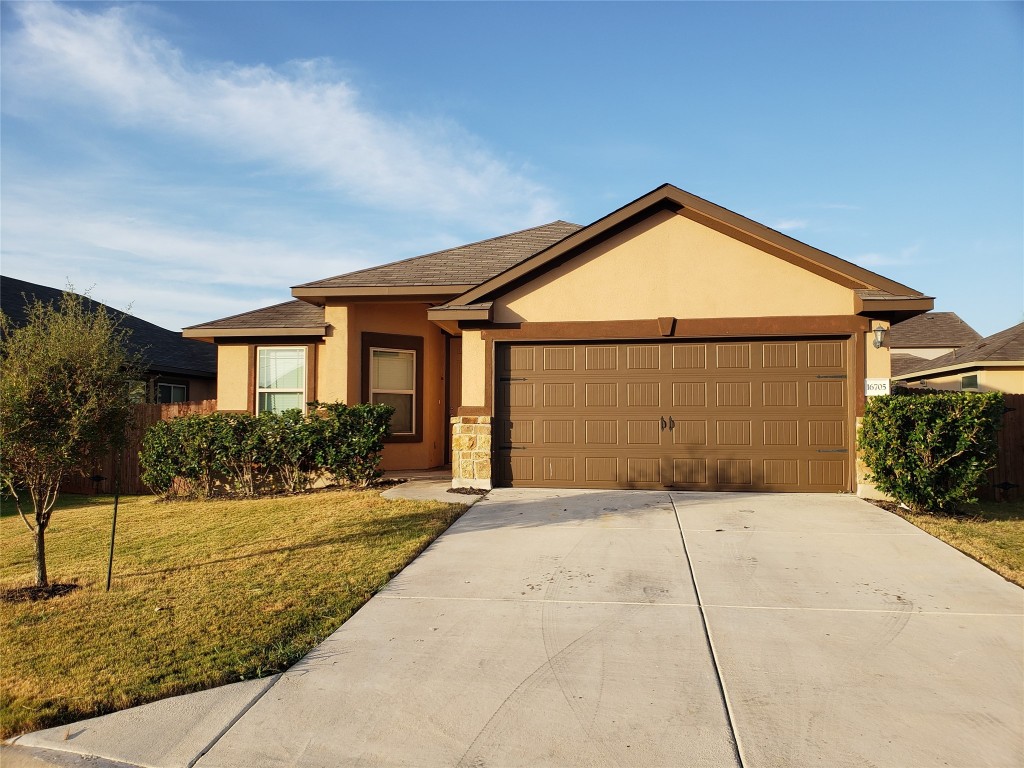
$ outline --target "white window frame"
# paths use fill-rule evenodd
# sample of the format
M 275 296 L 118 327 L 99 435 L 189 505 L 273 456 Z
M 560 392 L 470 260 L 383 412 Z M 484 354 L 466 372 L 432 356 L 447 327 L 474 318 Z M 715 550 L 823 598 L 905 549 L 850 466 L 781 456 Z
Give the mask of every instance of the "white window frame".
M 406 432 L 391 431 L 391 436 L 412 436 L 416 434 L 416 408 L 417 354 L 416 350 L 409 349 L 370 346 L 369 351 L 370 370 L 369 381 L 369 400 L 372 405 L 375 394 L 398 394 L 411 396 L 411 409 L 410 430 Z M 385 389 L 375 388 L 375 376 L 374 355 L 375 351 L 391 352 L 411 355 L 413 363 L 412 369 L 413 381 L 413 387 L 408 390 Z
M 256 386 L 255 411 L 257 415 L 264 411 L 260 411 L 260 395 L 264 393 L 277 394 L 300 393 L 300 409 L 304 415 L 306 411 L 306 387 L 308 372 L 308 348 L 304 346 L 263 346 L 256 348 L 255 371 Z M 260 367 L 260 353 L 265 350 L 275 351 L 294 350 L 301 350 L 303 363 L 301 379 L 302 388 L 268 388 L 260 387 L 259 375 Z
M 960 382 L 962 391 L 978 391 L 979 387 L 978 375 L 976 374 L 971 374 L 961 375 L 961 380 Z M 967 379 L 973 379 L 973 385 L 967 385 Z

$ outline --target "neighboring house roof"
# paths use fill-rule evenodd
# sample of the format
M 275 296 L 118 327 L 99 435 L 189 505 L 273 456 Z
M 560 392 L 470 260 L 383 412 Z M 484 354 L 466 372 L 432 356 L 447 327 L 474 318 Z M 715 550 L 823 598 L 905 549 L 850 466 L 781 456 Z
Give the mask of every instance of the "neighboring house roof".
M 326 331 L 324 308 L 297 299 L 271 306 L 188 327 L 183 330 L 183 335 L 189 338 L 211 338 L 215 336 L 226 336 L 323 335 Z
M 665 184 L 595 222 L 572 233 L 556 243 L 468 290 L 445 306 L 430 310 L 428 316 L 435 319 L 458 318 L 463 307 L 487 301 L 592 247 L 660 211 L 672 211 L 759 248 L 779 258 L 854 290 L 856 298 L 855 312 L 889 312 L 894 317 L 908 317 L 931 309 L 934 300 L 913 289 L 813 247 L 669 184 Z
M 367 294 L 382 294 L 386 289 L 445 288 L 449 296 L 457 295 L 484 281 L 489 279 L 581 229 L 580 225 L 559 220 L 540 226 L 489 239 L 296 286 L 292 290 L 294 296 L 314 300 L 333 295 L 351 296 L 364 292 L 351 290 L 365 288 Z M 390 292 L 394 295 L 422 292 L 398 290 Z
M 955 312 L 928 312 L 892 325 L 888 334 L 888 344 L 890 349 L 907 348 L 962 347 L 982 339 L 981 335 L 961 319 Z
M 916 355 L 894 351 L 890 352 L 891 377 L 895 377 L 905 373 L 907 373 L 920 366 L 922 358 Z
M 214 378 L 217 372 L 217 358 L 216 349 L 205 343 L 182 338 L 181 334 L 164 328 L 85 297 L 85 301 L 90 308 L 102 308 L 120 321 L 121 326 L 131 331 L 130 344 L 133 349 L 140 351 L 147 369 L 155 373 L 167 373 L 200 378 Z M 46 304 L 59 303 L 64 291 L 5 276 L 0 276 L 0 307 L 16 327 L 26 322 L 28 304 L 35 298 Z
M 923 360 L 911 370 L 904 372 L 893 378 L 917 377 L 926 374 L 941 373 L 967 368 L 1017 366 L 1024 365 L 1024 322 L 931 360 Z

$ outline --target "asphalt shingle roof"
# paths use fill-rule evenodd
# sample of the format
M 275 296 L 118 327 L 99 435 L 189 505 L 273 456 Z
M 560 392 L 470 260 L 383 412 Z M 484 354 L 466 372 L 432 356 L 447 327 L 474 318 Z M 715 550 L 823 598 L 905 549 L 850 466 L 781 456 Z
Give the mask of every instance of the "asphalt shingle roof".
M 184 338 L 177 332 L 166 329 L 103 304 L 86 298 L 87 305 L 93 308 L 103 307 L 109 314 L 118 318 L 122 326 L 131 331 L 130 344 L 135 350 L 140 350 L 148 370 L 199 376 L 215 376 L 217 371 L 216 348 L 211 344 Z M 0 307 L 16 327 L 26 323 L 28 303 L 35 299 L 47 304 L 58 303 L 64 291 L 5 276 L 0 276 Z
M 983 364 L 987 362 L 1019 362 L 1024 364 L 1024 322 L 951 352 L 931 360 L 923 360 L 912 369 L 902 373 L 907 373 L 974 364 Z
M 295 288 L 321 288 L 477 285 L 501 273 L 531 256 L 549 247 L 582 228 L 578 225 L 559 220 L 551 223 L 482 241 L 300 285 Z
M 928 312 L 895 324 L 890 328 L 888 341 L 890 348 L 962 347 L 982 339 L 981 335 L 972 328 L 953 312 Z
M 300 300 L 292 300 L 275 305 L 191 326 L 187 329 L 234 329 L 257 328 L 302 328 L 323 325 L 325 321 L 323 307 L 319 307 Z

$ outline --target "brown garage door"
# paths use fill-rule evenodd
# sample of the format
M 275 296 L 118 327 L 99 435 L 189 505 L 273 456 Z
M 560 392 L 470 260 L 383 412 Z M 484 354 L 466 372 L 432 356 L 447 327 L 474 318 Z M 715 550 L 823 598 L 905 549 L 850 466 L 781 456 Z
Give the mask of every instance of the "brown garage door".
M 495 432 L 497 482 L 522 487 L 673 488 L 700 490 L 843 491 L 849 484 L 849 445 L 846 344 L 845 339 L 720 340 L 674 343 L 500 344 L 496 351 L 497 401 Z

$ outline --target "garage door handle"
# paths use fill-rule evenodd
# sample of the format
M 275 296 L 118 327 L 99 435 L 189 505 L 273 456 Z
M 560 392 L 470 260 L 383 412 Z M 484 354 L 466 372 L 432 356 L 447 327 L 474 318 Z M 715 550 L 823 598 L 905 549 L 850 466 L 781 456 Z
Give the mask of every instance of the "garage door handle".
M 669 419 L 669 426 L 670 430 L 674 430 L 675 426 L 674 418 L 670 416 Z
M 664 417 L 660 417 L 660 424 L 661 430 L 662 430 L 666 429 L 667 425 L 666 421 Z

